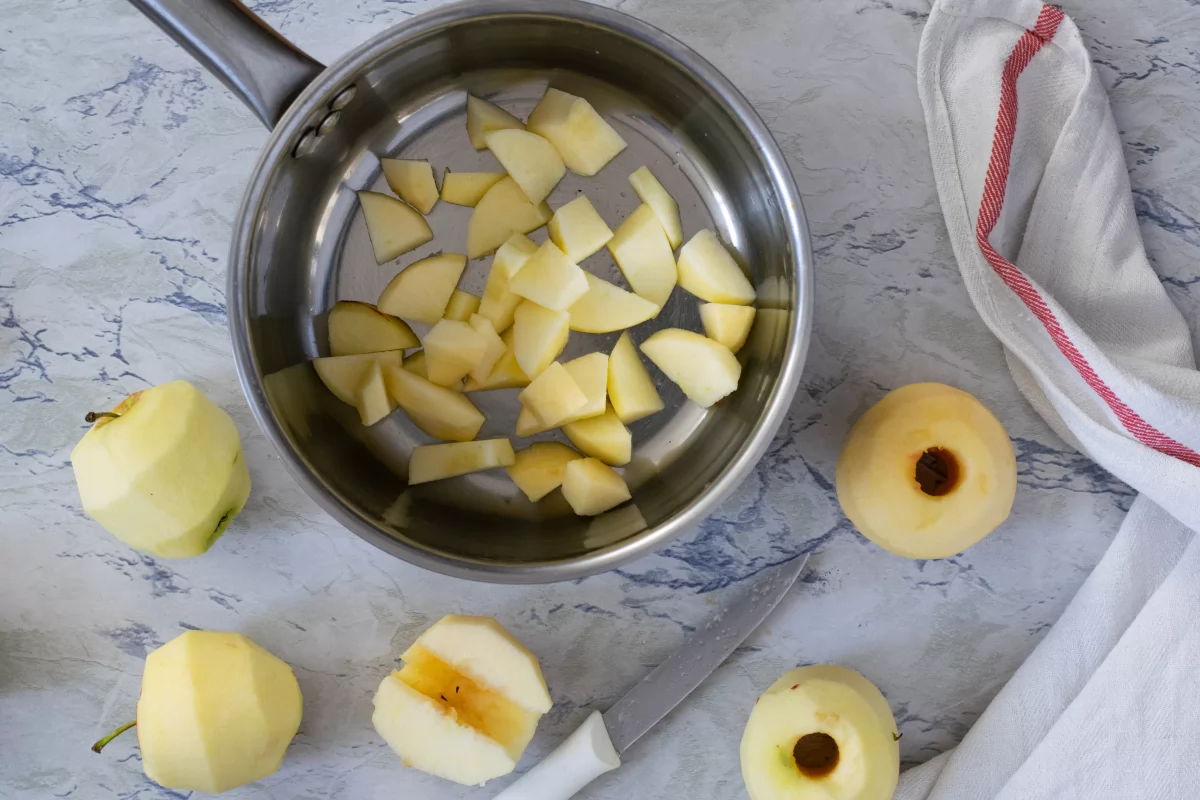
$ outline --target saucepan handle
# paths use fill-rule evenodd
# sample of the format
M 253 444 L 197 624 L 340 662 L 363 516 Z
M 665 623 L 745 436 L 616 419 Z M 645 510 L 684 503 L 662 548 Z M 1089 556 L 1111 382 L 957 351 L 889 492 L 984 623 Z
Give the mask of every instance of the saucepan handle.
M 154 22 L 219 79 L 258 116 L 268 128 L 273 128 L 299 94 L 325 67 L 292 45 L 237 0 L 129 0 L 135 7 Z

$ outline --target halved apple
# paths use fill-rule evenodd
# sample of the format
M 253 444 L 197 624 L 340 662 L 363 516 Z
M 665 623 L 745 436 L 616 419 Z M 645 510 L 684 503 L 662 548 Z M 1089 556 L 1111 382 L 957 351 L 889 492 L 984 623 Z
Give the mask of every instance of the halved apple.
M 467 322 L 485 343 L 485 350 L 469 374 L 470 378 L 478 382 L 486 381 L 497 363 L 508 349 L 507 345 L 495 331 L 490 321 L 478 314 L 472 314 Z
M 410 348 L 419 346 L 419 341 L 411 329 L 403 320 L 380 312 L 370 304 L 354 301 L 340 301 L 334 305 L 327 318 L 330 350 L 332 356 L 350 355 Z
M 553 362 L 526 387 L 519 393 L 518 398 L 524 409 L 530 411 L 542 425 L 548 428 L 556 427 L 587 403 L 587 397 L 571 375 L 559 362 Z
M 607 247 L 634 292 L 661 307 L 667 300 L 677 282 L 677 271 L 673 251 L 661 224 L 650 206 L 643 204 L 619 226 Z
M 740 378 L 741 365 L 731 351 L 722 344 L 693 332 L 680 329 L 665 329 L 654 334 L 641 345 L 642 352 L 697 405 L 707 408 L 734 391 Z
M 488 148 L 522 190 L 529 202 L 536 206 L 544 201 L 565 174 L 566 168 L 558 152 L 548 140 L 536 134 L 523 130 L 510 129 L 491 132 L 484 137 Z
M 511 328 L 500 337 L 505 346 L 505 351 L 484 380 L 477 380 L 469 376 L 463 391 L 469 392 L 508 388 L 520 388 L 528 385 L 530 380 L 520 367 L 513 350 L 513 332 Z
M 419 446 L 413 449 L 409 465 L 409 484 L 413 485 L 511 465 L 515 457 L 508 438 L 494 439 Z
M 513 337 L 512 349 L 521 368 L 530 378 L 534 378 L 553 362 L 566 346 L 570 331 L 569 326 L 570 316 L 568 312 L 548 309 L 525 299 L 517 308 L 514 314 Z
M 643 297 L 626 291 L 589 273 L 584 273 L 589 290 L 569 308 L 571 330 L 592 333 L 607 333 L 632 327 L 656 316 L 661 307 Z
M 324 384 L 339 400 L 350 405 L 356 405 L 359 388 L 365 383 L 373 364 L 377 361 L 383 366 L 390 364 L 398 367 L 402 364 L 403 350 L 317 358 L 312 361 L 313 367 Z
M 539 204 L 531 204 L 521 188 L 511 176 L 506 176 L 491 187 L 477 203 L 468 222 L 467 241 L 467 255 L 471 260 L 493 252 L 515 234 L 526 234 L 546 224 L 552 216 L 552 211 L 544 201 Z
M 713 303 L 748 305 L 756 298 L 755 290 L 749 280 L 712 229 L 704 229 L 694 235 L 680 251 L 678 266 L 678 278 L 680 286 L 703 300 Z
M 756 312 L 753 306 L 712 303 L 705 303 L 700 305 L 700 314 L 706 336 L 723 344 L 736 354 L 743 346 L 751 330 Z
M 613 158 L 625 149 L 626 143 L 607 121 L 584 99 L 550 88 L 531 113 L 526 127 L 552 142 L 564 162 L 573 172 L 585 176 L 593 176 Z
M 554 311 L 566 311 L 589 290 L 585 272 L 569 259 L 552 241 L 548 241 L 539 248 L 510 280 L 508 289 L 513 293 Z
M 582 458 L 580 454 L 560 442 L 537 442 L 524 449 L 516 452 L 514 464 L 506 469 L 510 477 L 531 502 L 537 502 L 562 484 L 565 468 L 569 462 Z
M 482 336 L 467 323 L 442 318 L 426 335 L 423 344 L 429 381 L 444 386 L 450 386 L 462 380 L 483 358 L 488 344 Z
M 375 361 L 370 366 L 366 380 L 358 391 L 356 406 L 359 412 L 361 421 L 364 426 L 370 426 L 385 418 L 395 409 L 396 405 L 388 394 L 384 381 L 379 362 Z
M 510 291 L 509 284 L 512 278 L 538 249 L 537 245 L 522 234 L 515 234 L 496 251 L 488 276 L 488 279 L 478 313 L 489 319 L 498 333 L 502 333 L 512 326 L 514 310 L 524 299 Z
M 595 516 L 617 506 L 631 498 L 631 494 L 623 478 L 598 458 L 584 458 L 570 461 L 565 467 L 561 486 L 563 495 L 576 514 L 582 516 Z
M 562 425 L 562 431 L 578 449 L 587 455 L 597 458 L 612 466 L 621 466 L 630 462 L 632 453 L 632 435 L 610 407 L 602 414 Z
M 477 150 L 487 149 L 486 134 L 493 131 L 508 129 L 524 130 L 525 126 L 518 118 L 496 105 L 473 95 L 467 95 L 467 131 L 471 145 Z
M 548 234 L 551 241 L 561 249 L 572 262 L 577 264 L 600 250 L 613 237 L 613 233 L 597 212 L 586 195 L 581 195 L 556 210 L 548 224 Z
M 683 234 L 678 205 L 647 167 L 643 166 L 629 176 L 629 181 L 638 197 L 653 210 L 662 225 L 672 249 L 678 248 L 683 241 Z
M 391 280 L 381 294 L 377 306 L 379 310 L 394 316 L 410 319 L 433 326 L 443 317 L 448 303 L 466 266 L 467 257 L 457 253 L 441 253 L 418 261 L 408 266 Z
M 369 191 L 359 191 L 358 196 L 377 263 L 383 264 L 433 239 L 433 232 L 423 217 L 416 211 L 405 203 L 388 195 Z
M 385 179 L 392 190 L 403 200 L 425 215 L 429 214 L 438 199 L 439 195 L 430 163 L 426 161 L 392 159 L 384 158 L 380 160 Z
M 664 409 L 664 404 L 638 354 L 629 333 L 624 332 L 609 356 L 607 388 L 609 399 L 617 416 L 622 423 L 629 424 Z
M 471 316 L 476 313 L 481 303 L 481 297 L 455 288 L 447 304 L 443 318 L 454 321 L 467 322 Z
M 443 175 L 441 194 L 441 200 L 453 204 L 470 207 L 474 207 L 488 190 L 506 175 L 502 172 L 452 172 L 448 170 Z
M 466 442 L 474 439 L 485 421 L 484 415 L 462 393 L 436 384 L 412 372 L 389 365 L 383 365 L 382 371 L 389 394 L 419 428 L 431 436 L 449 441 Z

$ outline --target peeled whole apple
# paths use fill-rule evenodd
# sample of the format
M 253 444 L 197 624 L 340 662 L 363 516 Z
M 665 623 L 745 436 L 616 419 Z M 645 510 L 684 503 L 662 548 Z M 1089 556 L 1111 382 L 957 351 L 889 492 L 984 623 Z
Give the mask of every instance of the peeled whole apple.
M 150 653 L 146 658 L 136 721 L 143 770 L 150 781 L 171 789 L 218 794 L 275 774 L 302 718 L 302 695 L 291 667 L 240 633 L 188 630 Z M 128 726 L 124 726 L 92 747 L 97 752 Z
M 161 557 L 192 557 L 206 552 L 243 508 L 250 493 L 250 480 L 237 429 L 230 417 L 187 381 L 177 381 L 131 394 L 110 412 L 87 415 L 94 424 L 72 451 L 71 460 L 84 511 L 118 539 L 136 549 Z
M 842 448 L 836 471 L 837 496 L 846 516 L 869 539 L 895 554 L 916 559 L 947 558 L 977 543 L 1008 517 L 1016 491 L 1016 465 L 1012 444 L 1002 424 L 979 401 L 966 392 L 938 383 L 920 383 L 896 388 L 871 408 L 851 429 Z
M 818 665 L 790 670 L 758 698 L 746 725 L 740 748 L 743 779 L 751 800 L 891 800 L 899 777 L 899 737 L 891 710 L 879 690 L 868 680 L 852 670 L 833 665 Z

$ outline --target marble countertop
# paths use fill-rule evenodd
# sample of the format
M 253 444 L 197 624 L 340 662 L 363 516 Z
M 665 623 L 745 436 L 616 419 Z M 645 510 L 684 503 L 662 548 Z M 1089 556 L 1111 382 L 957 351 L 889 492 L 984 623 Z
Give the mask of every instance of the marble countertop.
M 612 2 L 681 38 L 717 65 L 747 94 L 781 142 L 804 196 L 817 256 L 817 315 L 809 359 L 790 416 L 751 479 L 700 529 L 653 556 L 608 574 L 558 586 L 508 587 L 469 583 L 419 570 L 377 551 L 334 523 L 292 481 L 254 423 L 238 388 L 225 322 L 224 261 L 235 206 L 267 132 L 225 89 L 122 0 L 0 0 L 0 573 L 0 794 L 7 798 L 181 798 L 143 778 L 134 738 L 120 739 L 99 757 L 87 748 L 101 734 L 132 715 L 145 653 L 189 627 L 243 631 L 293 665 L 305 696 L 304 721 L 279 774 L 228 796 L 288 800 L 490 797 L 404 768 L 370 727 L 371 694 L 420 629 L 450 611 L 496 615 L 540 656 L 554 699 L 522 766 L 550 750 L 593 708 L 605 708 L 682 641 L 684 634 L 770 563 L 811 551 L 812 571 L 761 629 L 684 704 L 626 754 L 625 765 L 583 792 L 587 798 L 743 798 L 737 746 L 752 699 L 788 667 L 836 661 L 861 671 L 884 689 L 900 725 L 903 759 L 915 764 L 955 744 L 1056 618 L 1108 544 L 1133 496 L 1131 490 L 1057 439 L 1015 390 L 999 347 L 970 306 L 947 241 L 932 178 L 913 71 L 928 0 L 700 0 Z M 980 397 L 1008 427 L 1016 448 L 1020 482 L 1012 517 L 1000 530 L 958 558 L 918 563 L 889 555 L 859 536 L 839 512 L 832 485 L 838 448 L 851 422 L 889 388 L 924 379 L 952 383 Z M 255 490 L 243 515 L 209 555 L 171 562 L 138 555 L 82 515 L 68 460 L 86 408 L 112 403 L 130 391 L 177 378 L 189 379 L 232 413 L 243 435 Z M 1195 0 L 1067 0 L 1114 101 L 1147 248 L 1174 299 L 1196 321 L 1200 220 L 1200 24 Z M 296 43 L 326 63 L 365 38 L 436 4 L 419 0 L 257 0 L 249 4 Z

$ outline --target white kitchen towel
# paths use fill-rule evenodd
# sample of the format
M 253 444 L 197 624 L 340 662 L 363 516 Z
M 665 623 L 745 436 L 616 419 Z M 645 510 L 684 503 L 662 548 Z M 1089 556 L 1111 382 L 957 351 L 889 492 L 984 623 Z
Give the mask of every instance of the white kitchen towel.
M 957 749 L 903 775 L 897 797 L 903 800 L 1040 800 L 1044 798 L 1200 798 L 1200 585 L 1200 548 L 1191 531 L 1200 528 L 1200 389 L 1187 326 L 1147 261 L 1138 230 L 1122 150 L 1110 107 L 1077 28 L 1060 10 L 1033 0 L 937 0 L 921 40 L 917 74 L 937 186 L 951 242 L 970 296 L 984 321 L 1004 345 L 1011 372 L 1021 391 L 1056 432 L 1140 492 L 1113 545 L 1052 631 L 988 708 Z

